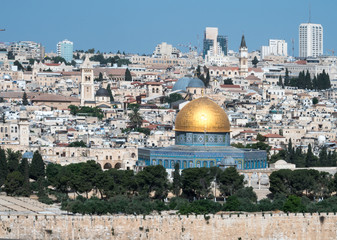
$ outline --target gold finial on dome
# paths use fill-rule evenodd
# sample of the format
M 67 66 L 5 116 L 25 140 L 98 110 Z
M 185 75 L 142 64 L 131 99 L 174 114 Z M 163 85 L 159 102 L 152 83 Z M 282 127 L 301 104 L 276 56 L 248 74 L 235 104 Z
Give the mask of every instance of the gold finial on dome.
M 178 114 L 176 118 L 175 125 L 175 131 L 186 132 L 206 132 L 219 133 L 230 132 L 230 124 L 227 115 L 223 109 L 213 101 L 206 97 L 202 97 L 192 101 L 185 106 Z

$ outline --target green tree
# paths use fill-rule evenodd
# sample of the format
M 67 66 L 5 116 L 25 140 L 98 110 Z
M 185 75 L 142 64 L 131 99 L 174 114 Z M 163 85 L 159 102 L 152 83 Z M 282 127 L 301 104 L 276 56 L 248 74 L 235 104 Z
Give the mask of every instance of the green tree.
M 20 71 L 24 71 L 24 68 L 18 60 L 17 59 L 14 63 L 14 66 L 17 66 L 19 72 Z
M 95 53 L 95 49 L 93 48 L 89 49 L 88 49 L 87 53 L 94 54 Z
M 280 75 L 279 78 L 277 85 L 279 86 L 283 86 L 283 83 L 282 78 Z
M 128 68 L 127 68 L 125 72 L 125 81 L 132 81 L 132 77 L 131 73 Z
M 29 178 L 29 167 L 28 160 L 25 158 L 23 158 L 21 162 L 19 167 L 19 171 L 22 175 L 24 178 L 24 182 L 21 188 L 22 188 L 21 196 L 22 195 L 28 197 L 30 196 L 31 192 Z
M 257 137 L 256 139 L 261 142 L 264 142 L 266 138 L 259 133 L 258 132 Z
M 170 96 L 165 97 L 165 102 L 170 103 L 175 102 L 179 100 L 182 100 L 183 99 L 182 95 L 177 93 L 173 93 L 173 94 L 168 95 Z
M 197 199 L 209 197 L 211 182 L 213 178 L 210 173 L 210 169 L 208 168 L 203 167 L 201 168 L 189 168 L 185 169 L 182 171 L 181 180 L 182 192 L 183 196 L 191 200 L 197 198 Z
M 29 172 L 30 178 L 35 179 L 33 180 L 37 180 L 40 178 L 44 178 L 45 176 L 45 164 L 40 153 L 36 150 L 33 155 L 33 157 L 30 168 Z
M 312 100 L 312 102 L 314 105 L 318 103 L 319 102 L 317 98 L 315 96 Z
M 305 210 L 305 208 L 303 204 L 302 203 L 301 198 L 294 195 L 290 195 L 287 199 L 285 203 L 284 202 L 283 211 L 286 212 L 304 212 Z
M 114 102 L 114 97 L 113 97 L 110 84 L 107 85 L 107 90 L 109 94 L 110 100 L 110 102 Z
M 27 105 L 29 104 L 28 101 L 27 95 L 25 91 L 23 94 L 22 100 L 22 104 L 26 106 Z
M 139 111 L 139 107 L 138 105 L 136 106 L 132 106 L 131 109 L 131 113 L 128 115 L 131 123 L 131 126 L 134 128 L 140 128 L 140 127 L 142 124 L 143 119 Z
M 83 141 L 83 140 L 79 141 L 76 141 L 69 144 L 68 147 L 82 147 L 86 148 L 87 146 Z
M 290 78 L 288 69 L 286 68 L 284 81 L 284 85 L 286 86 L 290 86 Z
M 8 51 L 7 56 L 8 60 L 14 60 L 15 58 L 15 54 L 14 56 L 13 51 Z
M 18 170 L 19 165 L 19 161 L 21 157 L 21 153 L 18 151 L 14 151 L 11 149 L 7 149 L 7 164 L 9 172 L 13 172 Z
M 0 148 L 0 188 L 3 185 L 6 179 L 8 172 L 8 168 L 7 163 L 6 154 L 4 149 Z
M 174 165 L 173 182 L 172 186 L 174 195 L 177 197 L 180 195 L 181 187 L 181 179 L 179 167 L 179 163 L 177 163 Z
M 168 182 L 166 169 L 161 165 L 157 165 L 155 166 L 151 166 L 145 167 L 143 171 L 139 172 L 136 176 L 136 179 L 138 187 L 138 191 L 142 194 L 148 196 L 149 196 L 150 193 L 154 192 L 154 198 L 157 199 L 163 200 L 167 197 L 168 191 Z
M 252 63 L 255 69 L 257 66 L 257 65 L 259 62 L 256 56 L 255 56 L 253 60 L 252 59 Z
M 290 195 L 291 191 L 291 183 L 292 171 L 288 169 L 283 169 L 278 171 L 272 172 L 272 173 L 269 178 L 270 184 L 269 190 L 270 190 L 272 194 L 283 194 L 287 196 Z
M 257 201 L 257 196 L 252 187 L 246 187 L 239 189 L 236 193 L 235 195 L 239 198 L 243 199 L 247 199 L 254 203 L 258 202 Z
M 311 167 L 316 166 L 317 162 L 317 157 L 313 155 L 311 144 L 310 145 L 309 143 L 307 152 L 306 157 L 306 167 Z
M 26 69 L 26 71 L 30 71 L 31 73 L 32 69 L 32 68 L 29 64 Z
M 219 188 L 221 193 L 226 196 L 231 196 L 235 194 L 238 190 L 243 188 L 244 186 L 244 176 L 239 174 L 235 168 L 233 167 L 229 167 L 224 170 L 217 178 L 217 183 L 219 184 Z
M 24 185 L 24 178 L 20 172 L 18 171 L 14 171 L 8 174 L 5 182 L 4 191 L 10 196 L 16 196 L 21 194 L 23 183 Z

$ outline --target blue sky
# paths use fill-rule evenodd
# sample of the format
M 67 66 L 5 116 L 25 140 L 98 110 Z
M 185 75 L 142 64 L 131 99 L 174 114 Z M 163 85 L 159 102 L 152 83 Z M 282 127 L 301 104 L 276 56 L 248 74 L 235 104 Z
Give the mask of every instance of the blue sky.
M 97 0 L 93 1 L 89 0 L 0 0 L 0 28 L 6 28 L 6 32 L 0 32 L 0 42 L 7 42 L 25 40 L 40 42 L 45 46 L 47 51 L 55 51 L 57 42 L 66 39 L 74 41 L 74 49 L 83 49 L 94 48 L 101 51 L 112 52 L 119 50 L 132 53 L 151 53 L 157 44 L 164 41 L 174 45 L 191 43 L 202 47 L 203 34 L 205 27 L 218 27 L 220 34 L 229 36 L 229 49 L 238 50 L 242 33 L 244 33 L 249 51 L 255 50 L 268 43 L 268 38 L 285 39 L 288 43 L 288 54 L 291 54 L 291 38 L 295 39 L 295 55 L 298 56 L 298 27 L 300 23 L 308 22 L 309 5 L 311 5 L 312 22 L 322 24 L 324 29 L 324 54 L 328 53 L 329 48 L 337 50 L 337 35 L 336 20 L 337 0 L 324 0 L 320 1 L 306 0 L 247 0 L 237 1 L 219 0 L 195 1 L 185 0 Z M 186 47 L 180 49 L 186 51 Z

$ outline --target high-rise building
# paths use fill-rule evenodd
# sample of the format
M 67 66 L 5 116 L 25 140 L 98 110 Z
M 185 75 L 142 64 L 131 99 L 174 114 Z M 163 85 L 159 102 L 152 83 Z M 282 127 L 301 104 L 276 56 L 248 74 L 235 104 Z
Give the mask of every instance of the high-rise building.
M 205 57 L 208 53 L 210 51 L 215 55 L 220 55 L 222 54 L 227 56 L 228 42 L 227 36 L 219 35 L 218 34 L 218 28 L 211 27 L 207 27 L 205 31 L 204 37 L 203 52 L 203 57 Z
M 269 45 L 267 46 L 262 46 L 261 51 L 262 58 L 263 60 L 265 56 L 271 55 L 278 56 L 282 56 L 287 57 L 287 44 L 284 40 L 270 39 L 269 41 Z
M 67 62 L 71 62 L 73 59 L 73 42 L 70 41 L 66 39 L 62 41 L 57 44 L 57 52 L 58 56 L 60 56 L 64 58 Z
M 305 23 L 299 25 L 299 57 L 303 58 L 312 57 L 316 57 L 322 55 L 323 55 L 323 28 L 321 24 Z

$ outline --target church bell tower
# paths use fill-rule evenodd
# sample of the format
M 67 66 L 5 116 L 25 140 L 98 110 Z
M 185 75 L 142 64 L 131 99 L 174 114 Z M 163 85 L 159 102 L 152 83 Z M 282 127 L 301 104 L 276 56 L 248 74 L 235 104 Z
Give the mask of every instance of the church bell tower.
M 241 44 L 240 43 L 239 54 L 239 75 L 243 77 L 247 77 L 248 75 L 248 48 L 247 48 L 244 35 L 242 35 Z
M 93 68 L 87 56 L 81 67 L 81 106 L 85 105 L 85 102 L 88 101 L 95 101 L 94 90 L 94 75 Z

